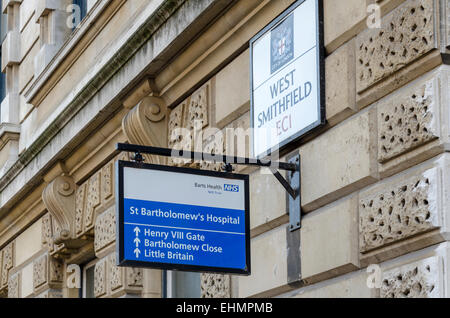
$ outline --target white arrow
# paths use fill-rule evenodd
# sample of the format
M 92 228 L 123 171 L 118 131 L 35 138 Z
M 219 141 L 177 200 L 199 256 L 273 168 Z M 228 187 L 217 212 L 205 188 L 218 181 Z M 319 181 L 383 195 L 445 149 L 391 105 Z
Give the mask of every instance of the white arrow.
M 134 252 L 136 256 L 136 258 L 139 258 L 139 255 L 141 252 L 137 247 L 134 251 Z
M 136 235 L 137 236 L 138 236 L 141 230 L 136 226 L 134 229 L 134 231 Z
M 137 248 L 141 242 L 141 241 L 137 236 L 134 240 L 134 242 L 136 245 Z

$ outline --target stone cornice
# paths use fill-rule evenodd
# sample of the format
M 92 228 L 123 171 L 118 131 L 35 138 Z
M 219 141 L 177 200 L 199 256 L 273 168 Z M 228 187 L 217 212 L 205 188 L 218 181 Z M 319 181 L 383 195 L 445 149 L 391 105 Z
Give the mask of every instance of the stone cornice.
M 6 123 L 2 123 L 0 126 L 0 150 L 11 140 L 18 140 L 20 135 L 20 126 L 14 124 Z

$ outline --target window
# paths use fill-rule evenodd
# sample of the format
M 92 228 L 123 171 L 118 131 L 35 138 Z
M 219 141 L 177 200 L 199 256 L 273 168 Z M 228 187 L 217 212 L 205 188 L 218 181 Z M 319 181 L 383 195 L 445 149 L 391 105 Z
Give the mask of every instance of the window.
M 201 298 L 200 273 L 183 272 L 173 271 L 163 271 L 163 298 Z
M 94 289 L 94 282 L 95 264 L 99 261 L 96 259 L 82 266 L 82 283 L 80 296 L 83 298 L 95 298 Z

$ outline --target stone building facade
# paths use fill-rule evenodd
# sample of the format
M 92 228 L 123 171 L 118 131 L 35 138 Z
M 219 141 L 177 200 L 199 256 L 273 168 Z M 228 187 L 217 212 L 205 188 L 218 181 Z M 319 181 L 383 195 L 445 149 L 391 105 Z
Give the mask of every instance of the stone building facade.
M 5 97 L 1 103 L 0 144 L 0 297 L 20 298 L 47 297 L 157 297 L 190 295 L 203 297 L 450 297 L 450 154 L 450 65 L 450 0 L 323 0 L 325 49 L 326 125 L 288 149 L 301 153 L 302 227 L 300 231 L 301 281 L 289 285 L 286 229 L 289 218 L 286 205 L 286 193 L 277 180 L 263 169 L 236 166 L 236 170 L 250 175 L 251 239 L 252 275 L 246 276 L 203 274 L 192 277 L 150 269 L 116 267 L 115 255 L 115 160 L 129 158 L 127 153 L 115 153 L 117 142 L 193 149 L 192 142 L 173 133 L 178 127 L 203 132 L 202 151 L 250 156 L 250 147 L 237 151 L 237 144 L 217 132 L 250 126 L 249 40 L 292 4 L 293 0 L 25 0 L 2 0 L 2 9 L 7 28 L 2 47 L 2 71 L 6 76 Z M 181 162 L 147 155 L 146 162 L 219 170 L 221 165 L 199 162 Z M 289 151 L 280 154 L 283 161 Z M 248 145 L 249 139 L 237 143 Z

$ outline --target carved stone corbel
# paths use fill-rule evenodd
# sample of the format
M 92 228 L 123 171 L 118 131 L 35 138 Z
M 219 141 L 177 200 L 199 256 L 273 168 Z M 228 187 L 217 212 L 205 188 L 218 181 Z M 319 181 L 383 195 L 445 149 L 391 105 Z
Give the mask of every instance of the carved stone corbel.
M 153 96 L 149 96 L 142 99 L 124 118 L 122 122 L 122 128 L 130 143 L 140 145 L 160 147 L 167 147 L 167 108 L 164 102 L 161 98 Z M 155 156 L 145 155 L 145 162 L 150 163 L 157 163 L 162 164 L 165 162 L 163 158 Z
M 86 240 L 76 239 L 75 224 L 75 216 L 76 212 L 75 205 L 75 201 L 76 185 L 72 178 L 68 176 L 57 176 L 54 180 L 49 183 L 42 193 L 42 197 L 44 204 L 52 217 L 53 222 L 57 222 L 53 228 L 52 240 L 55 245 L 61 245 L 56 250 L 56 254 L 69 254 L 75 251 L 86 243 Z

